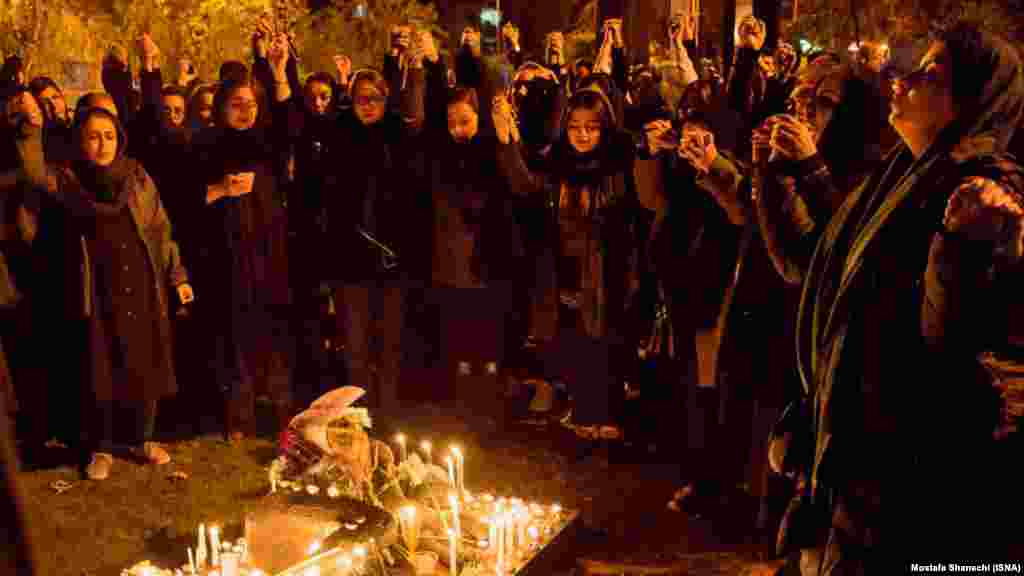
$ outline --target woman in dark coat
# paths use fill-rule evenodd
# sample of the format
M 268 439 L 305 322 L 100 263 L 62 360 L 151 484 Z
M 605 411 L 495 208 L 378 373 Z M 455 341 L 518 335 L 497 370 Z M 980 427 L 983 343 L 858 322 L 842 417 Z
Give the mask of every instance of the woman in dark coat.
M 492 398 L 501 398 L 503 389 L 498 383 L 497 368 L 504 365 L 506 336 L 515 339 L 508 331 L 516 328 L 506 322 L 520 292 L 514 289 L 524 262 L 518 228 L 507 192 L 507 183 L 499 174 L 495 156 L 497 144 L 490 118 L 481 116 L 477 89 L 458 87 L 451 92 L 446 110 L 447 127 L 430 131 L 435 137 L 429 150 L 431 191 L 434 219 L 433 291 L 440 303 L 441 348 L 445 357 L 448 380 L 462 381 L 455 370 L 459 363 L 468 362 L 473 373 L 484 374 L 490 369 L 497 390 L 487 390 L 484 394 Z M 458 404 L 472 412 L 470 398 L 460 398 Z M 473 387 L 483 386 L 478 379 Z
M 77 318 L 86 318 L 87 355 L 83 407 L 93 415 L 87 432 L 93 457 L 85 471 L 89 478 L 101 480 L 109 474 L 115 442 L 113 430 L 116 409 L 130 408 L 135 420 L 135 455 L 154 464 L 170 462 L 166 451 L 150 441 L 154 430 L 157 401 L 176 392 L 167 305 L 169 285 L 174 287 L 180 299 L 191 302 L 192 292 L 155 185 L 139 164 L 123 156 L 127 141 L 117 118 L 103 109 L 87 109 L 76 118 L 74 137 L 77 159 L 68 166 L 46 173 L 39 138 L 26 139 L 22 146 L 24 168 L 36 188 L 47 191 L 34 207 L 40 221 L 36 242 L 48 246 L 55 262 L 62 262 L 63 276 L 47 280 L 63 282 L 69 333 L 74 331 Z
M 985 354 L 1012 354 L 1019 339 L 1021 243 L 1024 229 L 1024 173 L 1004 152 L 1024 112 L 1024 79 L 1017 51 L 1006 42 L 969 24 L 957 24 L 940 35 L 915 71 L 895 81 L 891 121 L 904 141 L 825 224 L 807 198 L 788 196 L 763 198 L 773 215 L 787 264 L 802 277 L 802 295 L 797 321 L 797 358 L 808 405 L 806 427 L 790 427 L 793 469 L 809 478 L 804 523 L 791 525 L 789 531 L 807 536 L 803 545 L 818 548 L 821 573 L 880 573 L 887 562 L 921 558 L 940 549 L 946 558 L 1007 558 L 1007 545 L 1016 535 L 991 519 L 994 514 L 1018 516 L 1017 476 L 1000 473 L 993 433 L 999 422 L 999 398 L 979 360 Z M 772 133 L 772 148 L 790 149 L 795 138 L 783 127 Z M 830 184 L 826 178 L 814 193 L 826 195 Z
M 198 260 L 195 275 L 205 298 L 197 302 L 196 314 L 207 325 L 209 361 L 216 371 L 216 382 L 227 395 L 225 422 L 228 438 L 237 442 L 252 429 L 256 396 L 269 395 L 279 423 L 286 424 L 292 405 L 289 358 L 290 346 L 287 314 L 290 297 L 286 250 L 286 219 L 279 187 L 285 167 L 280 147 L 288 141 L 267 122 L 268 110 L 263 85 L 246 72 L 245 76 L 223 82 L 214 101 L 216 126 L 197 135 L 193 142 L 193 157 L 197 172 L 197 197 L 204 198 L 205 207 L 199 209 L 194 231 Z
M 558 255 L 552 267 L 540 273 L 551 277 L 551 281 L 540 281 L 553 287 L 544 298 L 548 313 L 558 319 L 562 329 L 557 338 L 545 346 L 556 345 L 551 358 L 561 361 L 552 370 L 567 378 L 575 404 L 572 420 L 583 434 L 598 432 L 614 438 L 620 432 L 613 426 L 615 413 L 621 406 L 622 387 L 614 366 L 625 331 L 625 309 L 635 281 L 637 246 L 635 224 L 639 207 L 632 184 L 633 143 L 628 135 L 617 131 L 612 105 L 606 96 L 594 87 L 574 93 L 567 108 L 561 136 L 549 155 L 547 169 L 542 172 L 528 170 L 514 127 L 510 103 L 500 100 L 493 114 L 499 141 L 499 168 L 515 195 L 543 197 L 548 207 L 547 225 L 558 244 L 551 249 Z
M 429 213 L 413 209 L 420 203 L 414 192 L 422 187 L 410 183 L 412 165 L 416 165 L 413 137 L 421 131 L 424 123 L 423 70 L 420 56 L 410 64 L 405 88 L 399 93 L 399 111 L 390 111 L 386 108 L 390 87 L 384 77 L 373 69 L 354 73 L 351 83 L 353 108 L 341 114 L 338 125 L 338 145 L 331 154 L 344 185 L 344 191 L 323 198 L 327 243 L 338 252 L 336 257 L 326 260 L 323 274 L 334 290 L 335 300 L 344 306 L 344 314 L 337 315 L 339 333 L 345 335 L 350 385 L 369 387 L 371 399 L 379 408 L 393 408 L 398 399 L 398 390 L 403 310 L 403 288 L 408 280 L 421 277 L 429 261 L 429 238 L 415 232 L 429 228 L 409 218 L 429 218 Z

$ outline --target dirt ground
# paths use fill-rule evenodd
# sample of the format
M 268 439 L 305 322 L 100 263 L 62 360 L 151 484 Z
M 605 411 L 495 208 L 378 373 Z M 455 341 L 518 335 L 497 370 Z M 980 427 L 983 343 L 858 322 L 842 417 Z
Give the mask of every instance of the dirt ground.
M 727 575 L 767 574 L 755 548 L 744 541 L 753 517 L 751 502 L 725 502 L 714 518 L 693 518 L 665 509 L 678 477 L 679 463 L 659 462 L 638 450 L 605 447 L 586 454 L 580 452 L 567 431 L 557 427 L 545 430 L 508 424 L 501 431 L 487 426 L 469 426 L 438 408 L 424 407 L 392 418 L 375 415 L 374 437 L 387 438 L 401 430 L 413 443 L 429 438 L 436 447 L 457 441 L 466 454 L 466 483 L 471 491 L 521 497 L 529 501 L 556 502 L 581 511 L 584 525 L 571 556 L 559 560 L 558 574 L 572 574 L 579 558 L 643 564 L 672 564 L 693 575 Z M 216 522 L 224 526 L 227 538 L 240 528 L 246 502 L 257 500 L 268 491 L 266 467 L 276 454 L 270 434 L 231 447 L 214 434 L 192 439 L 167 439 L 173 462 L 161 467 L 146 467 L 118 457 L 109 479 L 103 482 L 84 481 L 73 467 L 48 465 L 19 475 L 26 489 L 29 516 L 43 555 L 41 575 L 112 576 L 141 559 L 149 559 L 162 566 L 177 566 L 185 561 L 185 546 L 192 542 L 193 531 L 200 522 Z M 72 485 L 59 495 L 53 486 L 57 480 Z M 49 459 L 58 463 L 63 456 L 54 449 Z

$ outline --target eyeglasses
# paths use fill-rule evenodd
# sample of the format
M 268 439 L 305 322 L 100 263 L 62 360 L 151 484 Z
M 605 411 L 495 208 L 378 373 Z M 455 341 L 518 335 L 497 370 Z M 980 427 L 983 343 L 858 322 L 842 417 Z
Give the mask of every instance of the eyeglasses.
M 354 99 L 356 105 L 361 106 L 378 105 L 383 104 L 387 99 L 383 96 L 359 96 Z
M 238 112 L 250 112 L 258 110 L 258 104 L 254 101 L 248 101 L 241 100 L 237 101 L 231 101 L 229 105 L 232 110 Z

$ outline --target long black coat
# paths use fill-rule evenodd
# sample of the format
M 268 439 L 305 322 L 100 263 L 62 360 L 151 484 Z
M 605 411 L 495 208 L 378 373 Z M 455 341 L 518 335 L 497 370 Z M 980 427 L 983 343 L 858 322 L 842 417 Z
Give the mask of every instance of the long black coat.
M 393 277 L 381 270 L 378 251 L 359 235 L 360 227 L 397 254 L 401 278 L 426 278 L 429 264 L 429 215 L 415 210 L 419 201 L 416 182 L 412 179 L 422 158 L 416 151 L 415 137 L 423 127 L 423 70 L 409 71 L 406 90 L 401 93 L 401 113 L 390 113 L 372 126 L 364 126 L 351 110 L 343 113 L 338 120 L 337 141 L 329 155 L 340 176 L 339 192 L 322 197 L 325 240 L 339 256 L 324 260 L 325 279 L 337 283 L 356 284 L 386 281 Z

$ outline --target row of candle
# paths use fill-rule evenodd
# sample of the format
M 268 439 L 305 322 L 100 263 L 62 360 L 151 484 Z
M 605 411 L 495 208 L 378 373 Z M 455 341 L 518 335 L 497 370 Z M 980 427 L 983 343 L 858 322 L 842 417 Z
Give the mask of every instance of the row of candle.
M 450 455 L 445 457 L 449 478 L 449 484 L 461 494 L 465 493 L 465 460 L 461 449 L 457 446 L 450 447 Z M 395 436 L 395 440 L 399 447 L 399 465 L 407 460 L 408 456 L 406 444 L 406 436 L 400 433 Z M 426 461 L 429 465 L 433 463 L 432 445 L 430 441 L 425 440 L 420 443 L 420 448 L 426 456 Z
M 240 567 L 248 561 L 248 547 L 245 539 L 240 539 L 234 544 L 220 541 L 220 529 L 216 526 L 210 526 L 208 530 L 203 524 L 199 524 L 197 539 L 197 546 L 194 554 L 192 548 L 188 548 L 189 570 L 192 575 L 201 574 L 208 567 L 220 568 L 219 573 L 223 576 L 241 576 Z M 209 538 L 209 544 L 207 540 L 207 533 Z

